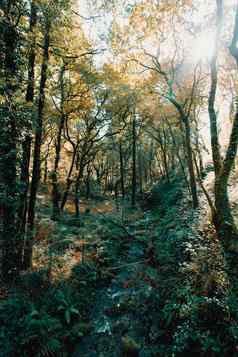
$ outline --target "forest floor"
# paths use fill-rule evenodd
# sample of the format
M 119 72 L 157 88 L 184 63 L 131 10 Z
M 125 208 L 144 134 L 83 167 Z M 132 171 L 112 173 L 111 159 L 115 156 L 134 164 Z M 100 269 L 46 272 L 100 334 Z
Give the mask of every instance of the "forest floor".
M 38 220 L 34 253 L 34 273 L 46 272 L 47 283 L 32 274 L 21 278 L 17 293 L 21 288 L 25 303 L 27 294 L 27 299 L 36 311 L 43 311 L 60 324 L 58 328 L 50 326 L 46 335 L 40 336 L 42 340 L 37 342 L 31 337 L 31 348 L 26 340 L 29 327 L 26 322 L 24 337 L 14 341 L 16 352 L 19 344 L 24 351 L 33 348 L 26 356 L 118 357 L 181 356 L 237 356 L 237 319 L 234 311 L 237 311 L 237 297 L 228 293 L 229 284 L 225 271 L 225 264 L 220 245 L 209 222 L 207 205 L 204 199 L 197 211 L 191 210 L 191 203 L 181 184 L 181 180 L 175 179 L 170 183 L 162 182 L 153 189 L 136 209 L 131 209 L 126 202 L 116 205 L 112 199 L 82 201 L 80 218 L 73 217 L 71 202 L 67 207 L 67 211 L 59 222 L 52 222 L 50 218 L 51 208 L 48 200 L 42 193 L 38 210 Z M 2 354 L 0 349 L 0 356 L 22 356 L 25 354 Z M 32 314 L 32 307 L 27 316 Z
M 75 357 L 102 357 L 176 355 L 182 352 L 191 337 L 188 331 L 192 326 L 184 324 L 184 316 L 189 315 L 191 301 L 193 301 L 195 310 L 207 300 L 194 301 L 201 296 L 213 299 L 217 295 L 223 295 L 226 288 L 224 274 L 223 259 L 220 254 L 219 243 L 212 238 L 214 233 L 207 219 L 208 208 L 205 200 L 201 203 L 201 208 L 195 212 L 191 211 L 189 200 L 181 187 L 163 184 L 165 192 L 153 193 L 152 199 L 147 201 L 147 207 L 131 210 L 126 204 L 116 207 L 114 200 L 107 200 L 102 202 L 86 201 L 81 202 L 81 227 L 69 228 L 63 224 L 57 225 L 56 236 L 71 239 L 73 243 L 62 258 L 66 264 L 62 264 L 65 278 L 69 278 L 71 270 L 79 264 L 97 264 L 97 274 L 95 292 L 96 298 L 88 317 L 90 324 L 89 332 L 82 337 L 73 355 Z M 211 348 L 219 348 L 213 340 L 210 346 L 204 346 L 204 353 Z M 194 342 L 193 353 L 200 355 L 200 348 Z M 73 206 L 70 201 L 67 208 L 69 214 L 73 214 Z

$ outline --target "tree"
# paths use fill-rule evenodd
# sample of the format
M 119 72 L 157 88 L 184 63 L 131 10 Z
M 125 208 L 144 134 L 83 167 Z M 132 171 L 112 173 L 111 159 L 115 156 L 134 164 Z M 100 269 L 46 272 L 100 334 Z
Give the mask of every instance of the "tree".
M 17 145 L 19 141 L 19 124 L 21 117 L 21 108 L 16 100 L 21 82 L 20 57 L 21 34 L 20 27 L 20 23 L 25 7 L 25 2 L 19 1 L 3 1 L 0 5 L 1 16 L 0 19 L 0 43 L 3 52 L 0 61 L 0 68 L 2 80 L 0 90 L 1 101 L 0 110 L 0 173 L 0 185 L 1 189 L 0 202 L 1 225 L 2 255 L 2 270 L 1 272 L 6 280 L 14 278 L 17 274 L 19 270 L 19 266 L 18 245 L 20 237 L 18 235 L 16 223 L 17 219 L 18 190 L 17 187 Z
M 221 155 L 220 148 L 217 124 L 217 116 L 215 108 L 215 101 L 217 89 L 218 73 L 217 64 L 217 60 L 220 41 L 222 27 L 223 13 L 223 0 L 217 0 L 217 30 L 215 42 L 215 51 L 210 64 L 211 72 L 211 84 L 209 96 L 208 107 L 210 122 L 210 127 L 211 143 L 215 177 L 214 189 L 215 199 L 213 214 L 213 220 L 218 234 L 226 248 L 232 249 L 232 240 L 237 240 L 237 230 L 231 210 L 228 195 L 228 182 L 237 152 L 238 138 L 238 113 L 237 108 L 233 121 L 231 133 L 227 150 L 223 160 Z M 237 48 L 238 34 L 238 8 L 237 6 L 233 36 L 230 47 L 230 52 L 238 64 L 238 52 Z
M 132 188 L 131 191 L 131 204 L 134 209 L 136 202 L 137 178 L 137 173 L 136 166 L 137 162 L 136 147 L 137 141 L 136 122 L 136 114 L 134 110 L 134 113 L 132 113 L 132 156 L 132 179 L 131 184 Z
M 28 73 L 26 95 L 26 104 L 30 110 L 30 118 L 26 126 L 26 131 L 24 139 L 22 143 L 21 177 L 20 175 L 21 191 L 19 200 L 18 215 L 18 230 L 22 236 L 21 241 L 19 245 L 19 251 L 18 255 L 22 261 L 23 251 L 24 239 L 26 231 L 26 225 L 28 202 L 27 197 L 28 199 L 29 180 L 30 172 L 29 174 L 31 152 L 32 132 L 32 128 L 34 112 L 33 101 L 34 101 L 35 83 L 35 72 L 36 50 L 36 36 L 37 14 L 37 5 L 35 0 L 32 0 L 31 5 L 29 33 L 29 38 L 30 46 L 29 44 L 28 65 Z
M 65 95 L 64 94 L 64 74 L 66 69 L 66 65 L 64 64 L 63 64 L 60 70 L 59 76 L 60 90 L 61 97 L 60 100 L 60 118 L 58 126 L 58 131 L 56 140 L 55 145 L 55 155 L 54 166 L 53 171 L 51 175 L 52 179 L 52 205 L 53 203 L 52 218 L 53 220 L 57 220 L 60 214 L 60 209 L 59 205 L 60 201 L 60 197 L 58 185 L 58 170 L 60 158 L 61 148 L 62 135 L 65 124 L 64 100 Z
M 25 245 L 24 258 L 24 267 L 31 267 L 32 257 L 33 234 L 35 215 L 36 197 L 40 179 L 41 151 L 43 128 L 43 119 L 46 95 L 45 93 L 48 76 L 49 60 L 49 54 L 51 35 L 52 30 L 53 32 L 53 27 L 61 17 L 63 8 L 67 8 L 68 3 L 59 1 L 53 2 L 50 0 L 45 4 L 43 3 L 41 7 L 42 12 L 43 30 L 43 49 L 40 80 L 39 95 L 37 109 L 37 118 L 35 128 L 35 134 L 32 177 L 30 191 L 30 195 L 28 213 L 28 225 L 29 231 Z

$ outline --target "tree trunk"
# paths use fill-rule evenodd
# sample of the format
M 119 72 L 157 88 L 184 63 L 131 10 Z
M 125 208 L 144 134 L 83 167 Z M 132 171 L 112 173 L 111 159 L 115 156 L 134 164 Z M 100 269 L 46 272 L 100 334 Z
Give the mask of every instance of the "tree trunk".
M 182 158 L 179 151 L 179 145 L 177 145 L 176 139 L 170 124 L 168 120 L 166 119 L 167 124 L 174 148 L 174 150 L 178 159 L 183 175 L 184 179 L 186 183 L 186 185 L 190 194 L 191 194 L 191 192 L 190 185 L 188 181 L 186 171 L 183 162 Z
M 76 146 L 72 149 L 74 149 L 72 158 L 69 171 L 67 177 L 66 182 L 66 186 L 61 203 L 60 207 L 61 211 L 63 211 L 68 198 L 68 196 L 72 183 L 71 177 L 73 170 L 74 165 L 77 152 L 77 150 Z
M 44 44 L 43 59 L 41 69 L 41 75 L 39 97 L 37 119 L 36 127 L 35 132 L 34 155 L 33 160 L 33 169 L 31 185 L 29 205 L 28 216 L 29 235 L 28 235 L 25 246 L 24 259 L 24 267 L 27 268 L 31 267 L 32 258 L 33 233 L 35 214 L 36 197 L 40 178 L 41 149 L 43 126 L 43 113 L 45 102 L 45 90 L 47 78 L 47 74 L 49 57 L 50 35 L 50 23 L 46 24 L 44 39 Z
M 24 238 L 26 230 L 27 208 L 27 199 L 29 187 L 29 171 L 31 151 L 31 147 L 32 137 L 31 133 L 32 129 L 32 119 L 27 128 L 27 133 L 25 138 L 22 144 L 22 150 L 21 173 L 20 180 L 22 189 L 19 200 L 20 202 L 18 210 L 18 230 Z M 34 33 L 37 21 L 37 9 L 36 5 L 35 0 L 32 0 L 31 4 L 30 25 L 30 35 L 32 36 L 32 40 L 29 52 L 28 67 L 28 78 L 26 96 L 26 102 L 33 105 L 34 96 L 35 74 L 36 42 L 36 37 Z M 23 252 L 24 240 L 22 239 L 19 245 L 19 253 L 18 253 L 21 258 L 21 266 L 22 264 Z
M 104 190 L 104 195 L 106 194 L 109 189 L 109 168 L 107 163 L 107 167 L 105 171 L 105 175 Z
M 91 171 L 89 167 L 87 169 L 86 185 L 86 199 L 89 199 L 91 194 L 91 188 L 90 181 Z
M 61 115 L 59 124 L 58 128 L 58 132 L 57 139 L 55 147 L 55 154 L 54 169 L 52 175 L 52 201 L 53 205 L 52 218 L 53 220 L 57 220 L 60 215 L 60 195 L 58 187 L 58 168 L 60 159 L 61 147 L 62 132 L 63 132 L 65 122 L 64 105 L 64 83 L 63 78 L 64 80 L 65 65 L 63 65 L 60 72 L 60 78 L 61 100 Z
M 120 181 L 122 197 L 123 199 L 125 198 L 125 194 L 124 179 L 124 163 L 123 158 L 122 145 L 120 141 L 119 146 L 120 163 Z
M 195 175 L 193 163 L 193 158 L 191 142 L 191 132 L 189 120 L 187 117 L 184 117 L 183 120 L 185 128 L 185 143 L 186 147 L 187 161 L 189 173 L 190 185 L 192 197 L 193 205 L 194 210 L 198 207 L 198 203 L 197 188 Z
M 138 165 L 139 187 L 139 191 L 142 196 L 143 192 L 143 162 L 142 153 L 141 144 L 139 147 L 139 151 L 138 155 L 139 153 Z
M 196 180 L 193 163 L 193 157 L 191 141 L 191 133 L 190 122 L 188 114 L 186 114 L 182 105 L 173 98 L 169 98 L 170 102 L 174 105 L 178 112 L 180 117 L 180 122 L 179 122 L 182 134 L 185 130 L 185 140 L 184 145 L 186 153 L 186 156 L 189 174 L 189 180 L 191 192 L 192 197 L 193 207 L 195 210 L 198 206 L 198 200 L 197 189 Z M 183 127 L 184 125 L 184 129 L 183 131 Z
M 46 155 L 46 157 L 44 159 L 44 167 L 43 182 L 45 186 L 47 184 L 48 176 L 48 155 Z
M 77 217 L 77 219 L 80 215 L 79 202 L 80 204 L 80 186 L 81 180 L 83 176 L 83 173 L 80 168 L 76 179 L 75 186 L 74 205 L 75 203 L 75 217 Z
M 159 131 L 158 132 L 158 140 L 157 140 L 159 143 L 161 149 L 163 162 L 164 169 L 166 176 L 167 181 L 170 182 L 169 171 L 167 157 L 166 148 L 165 143 L 164 143 L 161 135 Z
M 236 113 L 233 122 L 228 148 L 224 160 L 221 159 L 220 149 L 218 137 L 217 120 L 215 109 L 215 102 L 217 87 L 217 80 L 218 76 L 217 71 L 217 59 L 220 36 L 222 26 L 223 10 L 223 0 L 217 0 L 217 30 L 215 48 L 216 50 L 210 65 L 211 69 L 211 85 L 209 95 L 208 109 L 210 121 L 210 127 L 211 143 L 214 167 L 215 175 L 215 185 L 214 189 L 215 197 L 215 212 L 213 216 L 213 221 L 217 232 L 223 243 L 224 247 L 230 249 L 231 245 L 230 244 L 235 237 L 236 241 L 238 236 L 236 224 L 235 225 L 231 210 L 228 195 L 228 182 L 237 152 L 238 138 L 238 110 L 236 107 Z M 230 51 L 238 65 L 238 51 L 237 47 L 238 33 L 237 34 L 238 26 L 238 7 L 237 5 L 236 18 L 232 42 L 230 47 Z
M 149 168 L 149 182 L 152 186 L 153 183 L 153 180 L 152 165 L 154 158 L 154 144 L 152 140 L 151 139 L 150 148 L 150 153 Z
M 132 123 L 132 188 L 131 201 L 131 205 L 134 209 L 136 202 L 136 187 L 137 183 L 136 178 L 136 120 L 135 113 L 133 114 Z

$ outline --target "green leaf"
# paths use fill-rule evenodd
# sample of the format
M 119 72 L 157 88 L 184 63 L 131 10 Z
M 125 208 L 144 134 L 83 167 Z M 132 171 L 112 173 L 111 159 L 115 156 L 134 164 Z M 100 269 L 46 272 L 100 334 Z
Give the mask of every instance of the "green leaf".
M 70 324 L 71 318 L 70 310 L 66 310 L 65 313 L 65 317 L 67 324 Z
M 38 314 L 40 313 L 36 310 L 33 310 L 30 315 L 32 317 L 40 315 Z
M 80 314 L 78 310 L 79 309 L 77 309 L 73 307 L 71 307 L 70 310 L 70 312 L 78 315 Z

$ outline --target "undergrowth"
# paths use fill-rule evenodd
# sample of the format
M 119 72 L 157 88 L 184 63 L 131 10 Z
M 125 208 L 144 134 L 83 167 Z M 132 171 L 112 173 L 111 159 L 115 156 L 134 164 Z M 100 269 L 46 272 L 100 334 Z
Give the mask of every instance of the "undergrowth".
M 237 298 L 229 289 L 229 283 L 225 270 L 224 259 L 220 245 L 214 235 L 212 227 L 204 232 L 198 232 L 196 228 L 196 219 L 193 214 L 181 201 L 183 194 L 180 182 L 176 180 L 169 183 L 163 183 L 155 188 L 152 197 L 154 202 L 159 202 L 159 207 L 154 206 L 153 213 L 154 217 L 159 219 L 159 224 L 153 242 L 153 268 L 156 268 L 158 287 L 144 312 L 149 318 L 149 348 L 148 356 L 237 356 L 238 352 L 237 339 Z
M 44 242 L 47 251 L 50 245 L 55 264 L 72 249 L 72 241 L 83 238 L 89 243 L 83 265 L 81 261 L 71 267 L 70 274 L 53 279 L 47 262 L 34 272 L 29 272 L 21 276 L 16 286 L 10 289 L 7 298 L 0 299 L 0 357 L 53 356 L 68 357 L 73 355 L 75 345 L 79 346 L 85 336 L 90 336 L 92 329 L 91 315 L 98 297 L 99 290 L 119 283 L 132 294 L 119 299 L 116 304 L 105 310 L 116 321 L 112 335 L 106 337 L 109 345 L 113 339 L 118 342 L 120 335 L 123 356 L 151 357 L 156 356 L 170 357 L 181 356 L 238 356 L 238 308 L 237 289 L 231 289 L 226 273 L 223 253 L 211 226 L 207 225 L 201 232 L 196 228 L 200 217 L 191 210 L 182 186 L 180 178 L 173 178 L 170 183 L 164 181 L 154 187 L 143 203 L 144 211 L 113 212 L 106 215 L 96 215 L 88 212 L 84 219 L 76 220 L 67 214 L 55 227 L 47 228 L 47 221 L 38 233 L 39 242 Z M 139 261 L 146 262 L 134 269 L 133 278 L 128 277 L 127 262 L 128 256 L 133 258 L 132 263 Z M 61 251 L 57 249 L 57 244 L 61 245 Z M 68 232 L 68 241 L 64 235 Z M 112 357 L 111 351 L 106 357 Z

